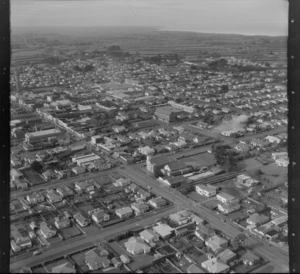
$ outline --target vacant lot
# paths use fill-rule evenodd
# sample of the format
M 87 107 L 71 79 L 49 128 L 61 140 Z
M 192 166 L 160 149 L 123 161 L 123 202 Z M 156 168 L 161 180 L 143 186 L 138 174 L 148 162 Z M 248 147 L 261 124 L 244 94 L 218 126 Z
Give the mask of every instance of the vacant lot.
M 218 206 L 219 202 L 216 198 L 212 198 L 211 200 L 206 201 L 202 203 L 202 205 L 210 209 L 214 209 Z
M 186 164 L 190 164 L 201 167 L 204 166 L 209 166 L 214 165 L 216 161 L 215 160 L 214 156 L 212 154 L 205 152 L 206 153 L 202 153 L 187 157 L 182 158 L 182 159 Z
M 67 239 L 81 235 L 81 232 L 74 226 L 70 226 L 72 227 L 66 228 L 59 230 L 60 234 L 65 238 L 63 239 Z
M 208 259 L 207 255 L 203 254 L 203 253 L 193 246 L 192 248 L 187 251 L 186 255 L 187 255 L 198 264 L 201 265 L 201 263 L 207 260 L 208 260 Z
M 211 198 L 208 198 L 199 194 L 195 191 L 191 191 L 193 192 L 189 192 L 186 196 L 192 200 L 196 202 L 201 203 L 206 201 L 210 199 Z
M 36 185 L 44 183 L 45 181 L 41 176 L 40 174 L 39 174 L 35 171 L 29 168 L 30 169 L 26 169 L 22 170 L 22 174 L 23 173 L 25 178 L 28 180 L 31 185 Z

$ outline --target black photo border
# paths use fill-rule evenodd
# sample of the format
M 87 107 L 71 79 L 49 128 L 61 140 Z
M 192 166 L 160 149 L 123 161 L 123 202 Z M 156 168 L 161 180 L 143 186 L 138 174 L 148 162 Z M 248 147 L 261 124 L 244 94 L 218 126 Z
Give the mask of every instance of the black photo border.
M 289 246 L 289 259 L 290 273 L 300 273 L 300 255 L 299 251 L 300 241 L 300 143 L 300 51 L 300 0 L 289 0 L 289 12 L 288 49 L 287 53 L 288 63 L 288 106 L 289 110 L 288 115 L 288 150 L 290 163 L 288 169 L 288 183 L 289 187 L 288 194 L 289 202 L 288 206 Z M 10 185 L 10 56 L 11 52 L 10 41 L 10 0 L 1 0 L 0 3 L 0 234 L 0 273 L 8 273 L 10 262 L 10 226 L 9 207 Z

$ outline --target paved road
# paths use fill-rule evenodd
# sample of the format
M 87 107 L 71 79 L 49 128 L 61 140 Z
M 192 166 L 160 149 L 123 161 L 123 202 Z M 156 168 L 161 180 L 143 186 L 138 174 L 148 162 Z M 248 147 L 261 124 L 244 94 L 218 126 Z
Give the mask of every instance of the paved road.
M 166 216 L 177 211 L 178 209 L 173 207 L 165 211 L 161 212 L 149 217 L 144 219 L 140 218 L 135 219 L 136 221 L 129 220 L 121 225 L 123 226 L 110 227 L 100 230 L 92 232 L 87 235 L 82 236 L 60 242 L 54 245 L 47 248 L 44 248 L 42 254 L 36 256 L 32 256 L 29 254 L 24 254 L 11 258 L 10 272 L 15 272 L 24 267 L 30 267 L 40 263 L 44 261 L 48 261 L 67 254 L 76 252 L 76 251 L 92 245 L 96 243 L 107 239 L 119 233 L 124 232 L 130 229 L 133 229 L 138 226 L 144 226 L 149 225 L 154 223 L 156 219 Z
M 222 221 L 220 216 L 208 209 L 199 204 L 195 205 L 191 200 L 175 191 L 172 191 L 168 188 L 163 187 L 162 185 L 158 183 L 155 179 L 145 175 L 139 168 L 132 166 L 128 166 L 123 169 L 120 169 L 120 173 L 130 178 L 137 183 L 145 187 L 150 186 L 152 187 L 152 192 L 165 197 L 176 204 L 182 207 L 190 209 L 197 213 L 210 223 L 216 228 L 222 230 L 223 233 L 230 238 L 235 236 L 241 231 L 229 223 L 225 223 Z M 248 246 L 257 252 L 263 257 L 271 261 L 275 265 L 283 271 L 283 272 L 287 270 L 288 260 L 288 256 L 287 252 L 285 252 L 273 246 L 269 246 L 266 242 L 251 238 L 248 241 Z

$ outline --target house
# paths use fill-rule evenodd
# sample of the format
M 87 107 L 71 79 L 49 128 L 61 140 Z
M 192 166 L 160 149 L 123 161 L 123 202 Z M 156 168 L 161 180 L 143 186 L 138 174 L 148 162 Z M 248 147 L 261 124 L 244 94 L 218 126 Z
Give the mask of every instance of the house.
M 237 176 L 237 182 L 244 186 L 249 187 L 251 187 L 259 184 L 259 181 L 256 180 L 247 175 L 243 174 L 241 174 Z
M 289 159 L 287 158 L 278 158 L 280 159 L 276 159 L 275 163 L 277 166 L 284 167 L 288 167 L 289 163 Z
M 14 240 L 11 240 L 10 244 L 11 242 L 11 249 L 16 253 L 21 251 L 20 245 L 19 247 Z
M 241 256 L 241 260 L 242 260 L 244 264 L 252 266 L 252 265 L 256 265 L 260 260 L 260 258 L 250 251 L 248 249 L 247 252 Z
M 252 146 L 262 148 L 266 146 L 268 144 L 262 140 L 261 140 L 254 138 L 250 141 L 250 143 Z
M 86 181 L 82 181 L 80 182 L 75 182 L 75 189 L 80 191 L 84 191 L 84 190 L 88 192 L 94 191 L 94 185 L 89 183 Z
M 73 216 L 76 221 L 81 227 L 85 227 L 89 225 L 91 222 L 91 220 L 86 218 L 80 213 L 75 213 L 77 214 L 73 214 L 75 215 Z
M 228 240 L 217 235 L 215 235 L 209 238 L 205 241 L 205 245 L 210 248 L 213 252 L 217 253 L 219 252 L 228 245 Z
M 137 196 L 138 194 L 141 198 L 146 199 L 152 196 L 151 195 L 151 194 L 143 189 L 138 189 L 137 192 Z
M 197 193 L 198 193 L 203 196 L 210 197 L 215 196 L 217 191 L 215 187 L 211 186 L 203 185 L 196 185 L 195 189 Z
M 92 218 L 95 222 L 99 224 L 100 223 L 104 222 L 105 221 L 109 221 L 110 219 L 110 215 L 104 212 L 104 210 L 102 210 L 98 208 L 99 209 L 94 210 L 92 214 Z
M 145 254 L 150 252 L 151 251 L 151 247 L 144 242 L 140 237 L 132 237 L 124 244 L 126 249 L 130 254 L 134 255 L 141 254 Z
M 210 237 L 216 234 L 214 230 L 202 224 L 201 224 L 196 227 L 195 235 L 200 239 L 204 241 Z
M 196 225 L 203 224 L 204 224 L 204 220 L 198 216 L 194 214 L 192 214 L 192 223 L 193 221 Z
M 40 225 L 40 233 L 45 237 L 43 238 L 48 239 L 54 237 L 56 234 L 56 230 L 54 230 L 49 227 L 48 227 L 47 223 L 43 222 L 41 222 Z
M 275 143 L 279 144 L 281 141 L 281 139 L 274 136 L 271 136 L 269 135 L 265 137 L 265 141 L 266 140 L 270 143 L 274 144 Z
M 154 207 L 156 208 L 160 208 L 166 205 L 167 205 L 167 201 L 161 197 L 154 197 L 156 198 L 151 198 L 153 199 L 149 200 L 149 204 Z
M 182 211 L 177 212 L 169 215 L 169 219 L 174 222 L 178 225 L 182 225 L 186 224 L 191 221 L 192 215 L 191 217 L 191 213 L 186 210 L 182 210 Z
M 238 144 L 234 146 L 234 149 L 240 152 L 247 152 L 251 149 L 250 148 L 247 144 L 241 142 L 239 143 Z
M 202 262 L 201 266 L 210 273 L 228 273 L 229 271 L 229 266 L 216 258 L 212 258 L 206 261 Z
M 159 235 L 154 232 L 153 230 L 147 229 L 143 231 L 139 234 L 141 239 L 145 241 L 145 242 L 149 244 L 153 244 L 155 242 L 159 240 Z
M 113 267 L 119 268 L 122 264 L 122 263 L 118 258 L 114 257 L 111 259 L 111 263 L 115 266 Z
M 19 230 L 11 230 L 11 234 L 15 241 L 16 245 L 22 249 L 28 248 L 32 247 L 32 242 L 30 238 L 31 237 L 26 236 L 21 234 Z
M 229 249 L 225 249 L 225 250 L 218 254 L 217 257 L 219 259 L 226 264 L 228 264 L 233 261 L 233 260 L 237 258 L 237 254 L 233 252 Z
M 268 240 L 269 239 L 271 241 L 272 241 L 278 237 L 279 235 L 277 230 L 276 229 L 272 229 L 267 232 L 265 234 Z
M 124 187 L 130 185 L 131 182 L 130 179 L 126 178 L 120 178 L 116 180 L 113 184 L 114 186 L 119 187 Z
M 70 221 L 69 219 L 65 217 L 63 218 L 55 217 L 55 223 L 54 223 L 57 229 L 61 229 L 70 227 Z
M 225 204 L 235 204 L 239 202 L 239 200 L 235 197 L 233 197 L 233 196 L 223 192 L 216 195 L 217 199 L 217 200 Z
M 131 263 L 130 262 L 130 258 L 127 256 L 122 254 L 121 256 L 120 254 L 120 260 L 125 264 Z
M 288 153 L 286 152 L 275 152 L 270 155 L 272 155 L 272 159 L 275 160 L 279 159 L 280 158 L 288 158 Z
M 267 223 L 269 221 L 269 217 L 264 215 L 261 215 L 257 213 L 252 214 L 247 220 L 247 223 L 251 225 L 257 226 Z
M 56 177 L 56 173 L 54 171 L 50 170 L 46 170 L 46 171 L 42 173 L 43 178 L 45 178 L 47 180 L 55 179 Z
M 194 264 L 191 264 L 187 269 L 187 273 L 205 273 L 202 269 Z
M 85 167 L 77 166 L 72 168 L 72 172 L 76 175 L 78 175 L 82 174 L 86 172 L 86 168 Z
M 19 170 L 15 169 L 11 169 L 10 174 L 11 179 L 14 181 L 18 179 L 24 179 L 24 176 Z
M 50 203 L 56 203 L 62 201 L 62 198 L 56 191 L 52 190 L 48 190 L 45 195 Z
M 131 192 L 136 193 L 139 189 L 139 188 L 136 184 L 132 183 L 128 186 L 128 188 Z
M 85 253 L 85 262 L 89 269 L 89 270 L 94 271 L 99 269 L 103 269 L 109 267 L 110 263 L 109 259 L 108 259 L 104 256 L 101 255 L 101 251 L 99 248 L 95 248 Z
M 56 190 L 56 192 L 64 198 L 64 197 L 71 196 L 74 194 L 73 190 L 66 186 L 61 186 L 63 187 L 58 187 Z
M 27 189 L 28 187 L 28 183 L 23 181 L 21 181 L 18 179 L 17 179 L 13 182 L 12 180 L 10 183 L 15 185 L 17 190 L 22 189 Z
M 227 214 L 231 213 L 240 209 L 240 204 L 225 204 L 222 203 L 218 204 L 218 211 L 219 209 L 222 213 Z
M 37 204 L 43 202 L 45 199 L 43 195 L 37 192 L 34 192 L 26 196 L 26 199 L 28 203 L 32 205 L 33 204 Z
M 116 210 L 115 211 L 116 214 L 119 218 L 124 219 L 125 219 L 133 215 L 133 210 L 129 207 L 122 207 L 124 208 L 120 208 Z
M 52 268 L 51 273 L 76 273 L 76 269 L 74 265 L 70 262 L 64 262 L 64 263 L 57 265 L 56 266 Z
M 133 203 L 131 206 L 131 207 L 134 211 L 136 216 L 138 216 L 142 214 L 143 214 L 149 210 L 149 206 L 146 204 L 142 202 L 138 202 L 140 203 Z
M 161 224 L 161 223 L 153 227 L 154 232 L 156 232 L 160 237 L 165 238 L 169 237 L 171 236 L 173 232 L 173 228 L 172 228 L 169 226 L 165 224 Z

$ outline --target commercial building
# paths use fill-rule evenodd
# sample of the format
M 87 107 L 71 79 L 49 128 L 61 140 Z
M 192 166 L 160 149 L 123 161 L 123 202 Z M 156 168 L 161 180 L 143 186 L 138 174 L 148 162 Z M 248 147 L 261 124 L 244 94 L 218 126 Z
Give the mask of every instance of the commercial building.
M 217 191 L 215 187 L 204 185 L 196 185 L 195 189 L 198 194 L 199 192 L 199 194 L 204 196 L 209 197 L 215 196 Z
M 170 159 L 168 157 L 164 156 L 153 157 L 153 158 L 148 156 L 147 159 L 147 170 L 154 174 L 154 176 L 158 177 L 161 173 L 161 169 L 170 162 Z
M 163 106 L 165 107 L 160 107 L 156 109 L 155 114 L 155 115 L 157 118 L 159 120 L 163 122 L 168 123 L 174 122 L 177 120 L 177 116 L 183 113 L 185 113 L 181 110 L 177 109 L 170 106 Z
M 80 166 L 87 166 L 93 162 L 99 160 L 100 160 L 100 156 L 97 155 L 93 153 L 89 154 L 80 156 L 74 157 L 72 159 L 73 162 Z
M 39 131 L 27 133 L 25 135 L 25 141 L 29 143 L 37 142 L 38 141 L 52 137 L 56 137 L 63 133 L 58 129 L 51 129 L 47 130 Z

